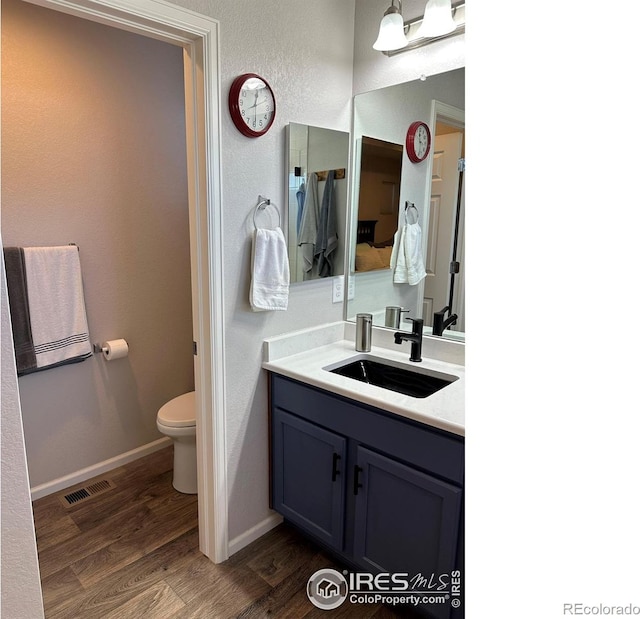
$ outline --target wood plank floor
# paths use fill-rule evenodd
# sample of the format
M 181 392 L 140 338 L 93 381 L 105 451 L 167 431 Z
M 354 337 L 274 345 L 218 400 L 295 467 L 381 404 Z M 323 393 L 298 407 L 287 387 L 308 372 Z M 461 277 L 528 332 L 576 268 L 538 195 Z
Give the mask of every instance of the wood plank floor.
M 287 525 L 281 525 L 221 564 L 215 565 L 198 550 L 197 497 L 176 492 L 171 486 L 173 447 L 169 447 L 82 484 L 86 486 L 103 479 L 109 479 L 116 488 L 66 508 L 59 497 L 69 493 L 69 489 L 33 502 L 46 619 L 196 619 L 281 617 L 287 619 L 328 617 L 329 613 L 316 608 L 307 600 L 306 587 L 309 576 L 319 569 L 330 567 L 341 569 L 330 557 Z M 345 604 L 329 614 L 336 618 L 391 619 L 407 615 L 383 606 Z

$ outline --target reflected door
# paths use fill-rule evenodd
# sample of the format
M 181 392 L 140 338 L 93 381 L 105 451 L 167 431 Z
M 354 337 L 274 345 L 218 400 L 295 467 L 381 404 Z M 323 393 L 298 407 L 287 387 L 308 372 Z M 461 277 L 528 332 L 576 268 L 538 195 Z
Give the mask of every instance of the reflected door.
M 435 136 L 431 189 L 431 195 L 427 241 L 426 264 L 427 277 L 425 281 L 423 313 L 425 325 L 432 326 L 433 313 L 445 307 L 449 301 L 449 288 L 450 278 L 449 267 L 452 257 L 452 250 L 455 231 L 455 222 L 459 185 L 458 161 L 462 153 L 463 134 L 458 132 Z

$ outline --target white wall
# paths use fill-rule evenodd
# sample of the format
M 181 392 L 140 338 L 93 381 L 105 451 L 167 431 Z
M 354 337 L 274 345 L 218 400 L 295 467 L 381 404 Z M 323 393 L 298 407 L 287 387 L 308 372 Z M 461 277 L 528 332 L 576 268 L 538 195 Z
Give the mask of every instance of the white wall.
M 268 519 L 268 409 L 266 373 L 261 369 L 263 338 L 293 330 L 342 319 L 342 304 L 332 304 L 332 282 L 331 278 L 291 287 L 288 311 L 253 313 L 248 302 L 250 250 L 253 210 L 259 195 L 267 196 L 282 210 L 287 201 L 285 125 L 294 122 L 345 131 L 350 131 L 354 17 L 354 0 L 324 0 L 320 2 L 285 0 L 258 3 L 253 0 L 180 0 L 177 4 L 219 20 L 222 104 L 222 164 L 225 270 L 224 284 L 226 389 L 227 467 L 229 490 L 229 537 L 231 541 Z M 234 126 L 227 111 L 226 97 L 234 77 L 245 72 L 254 72 L 264 77 L 275 92 L 277 109 L 274 124 L 266 136 L 257 139 L 245 138 Z

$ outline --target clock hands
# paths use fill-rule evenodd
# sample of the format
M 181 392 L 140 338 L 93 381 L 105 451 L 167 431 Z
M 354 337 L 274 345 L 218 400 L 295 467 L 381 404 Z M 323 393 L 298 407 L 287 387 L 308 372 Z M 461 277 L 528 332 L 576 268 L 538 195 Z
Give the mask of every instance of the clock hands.
M 247 109 L 250 109 L 255 108 L 260 105 L 267 102 L 267 100 L 266 98 L 258 102 L 256 98 L 256 102 Z

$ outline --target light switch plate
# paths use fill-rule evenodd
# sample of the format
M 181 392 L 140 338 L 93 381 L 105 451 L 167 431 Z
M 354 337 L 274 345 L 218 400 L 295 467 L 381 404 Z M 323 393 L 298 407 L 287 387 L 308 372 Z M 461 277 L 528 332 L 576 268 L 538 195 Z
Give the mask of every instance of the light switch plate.
M 353 300 L 355 295 L 355 281 L 354 277 L 349 277 L 348 280 L 348 294 L 347 299 L 349 300 Z
M 333 303 L 338 303 L 343 301 L 344 297 L 344 276 L 333 277 Z

